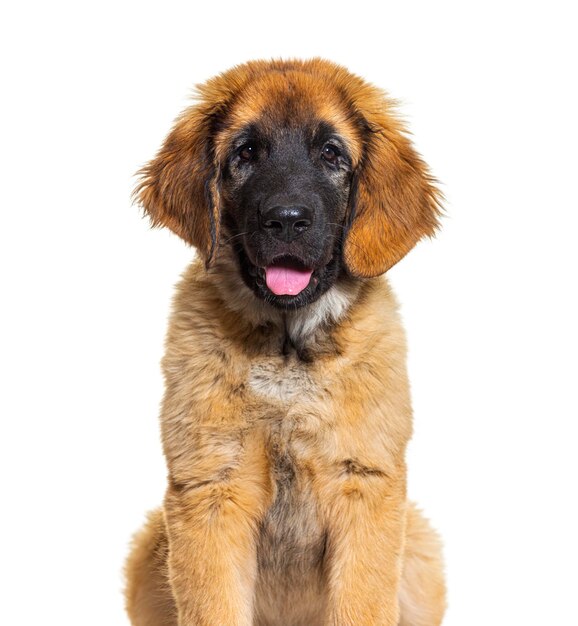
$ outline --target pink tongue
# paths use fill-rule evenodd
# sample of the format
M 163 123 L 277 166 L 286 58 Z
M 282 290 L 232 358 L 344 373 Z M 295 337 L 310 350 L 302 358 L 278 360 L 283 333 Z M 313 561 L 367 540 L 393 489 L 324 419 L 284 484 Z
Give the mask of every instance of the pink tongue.
M 300 270 L 292 268 L 279 266 L 272 266 L 265 268 L 266 278 L 266 283 L 269 289 L 276 295 L 297 295 L 307 287 L 309 283 L 312 274 L 312 270 Z

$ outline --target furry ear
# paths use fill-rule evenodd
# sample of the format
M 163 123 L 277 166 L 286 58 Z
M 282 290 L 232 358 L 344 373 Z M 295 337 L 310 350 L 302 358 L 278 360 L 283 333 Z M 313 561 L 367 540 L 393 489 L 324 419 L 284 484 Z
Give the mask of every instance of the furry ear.
M 214 116 L 198 104 L 185 111 L 178 120 L 155 158 L 139 171 L 140 181 L 135 190 L 134 195 L 150 217 L 153 226 L 166 226 L 186 241 L 197 248 L 207 264 L 211 261 L 218 239 L 219 221 L 219 207 L 215 161 L 212 141 Z
M 364 117 L 371 122 L 365 122 L 365 147 L 362 160 L 355 172 L 351 191 L 350 224 L 344 247 L 344 262 L 350 274 L 361 277 L 373 277 L 385 272 L 396 263 L 424 236 L 432 236 L 438 226 L 441 195 L 429 173 L 427 167 L 412 147 L 399 122 L 385 112 Z M 378 107 L 384 108 L 383 100 Z

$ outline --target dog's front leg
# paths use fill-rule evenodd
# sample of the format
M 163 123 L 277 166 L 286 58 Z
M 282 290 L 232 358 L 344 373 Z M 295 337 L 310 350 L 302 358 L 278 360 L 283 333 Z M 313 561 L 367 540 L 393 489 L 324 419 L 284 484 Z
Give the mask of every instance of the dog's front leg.
M 330 504 L 328 511 L 328 540 L 327 563 L 329 596 L 327 626 L 397 626 L 399 619 L 398 593 L 401 571 L 401 559 L 405 526 L 406 505 L 404 468 L 399 468 L 398 476 L 392 476 L 352 463 L 346 469 L 342 478 L 332 482 Z
M 243 454 L 233 467 L 210 472 L 211 460 L 203 457 L 196 465 L 203 464 L 205 479 L 199 472 L 187 479 L 180 476 L 177 482 L 172 475 L 165 501 L 169 546 L 169 577 L 178 612 L 178 626 L 253 626 L 253 599 L 257 565 L 256 560 L 256 541 L 258 524 L 270 500 L 270 488 L 265 458 L 256 442 L 245 441 Z

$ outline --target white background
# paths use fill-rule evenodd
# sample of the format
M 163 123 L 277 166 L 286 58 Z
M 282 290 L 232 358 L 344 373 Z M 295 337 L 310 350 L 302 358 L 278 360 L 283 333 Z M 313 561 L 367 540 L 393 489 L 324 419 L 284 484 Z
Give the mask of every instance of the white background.
M 448 214 L 437 240 L 421 244 L 389 274 L 400 299 L 408 333 L 416 431 L 409 453 L 410 493 L 421 504 L 445 540 L 450 605 L 445 626 L 577 625 L 578 613 L 576 478 L 577 270 L 577 172 L 576 21 L 567 2 L 312 2 L 245 2 L 228 3 L 22 2 L 2 11 L 0 39 L 2 65 L 0 270 L 2 275 L 0 464 L 2 481 L 0 622 L 7 625 L 124 626 L 121 570 L 130 535 L 162 498 L 165 478 L 156 416 L 163 389 L 159 366 L 172 287 L 193 252 L 167 231 L 151 231 L 129 199 L 136 170 L 155 153 L 175 116 L 186 105 L 192 85 L 247 59 L 320 55 L 341 63 L 399 97 L 417 146 L 443 184 Z

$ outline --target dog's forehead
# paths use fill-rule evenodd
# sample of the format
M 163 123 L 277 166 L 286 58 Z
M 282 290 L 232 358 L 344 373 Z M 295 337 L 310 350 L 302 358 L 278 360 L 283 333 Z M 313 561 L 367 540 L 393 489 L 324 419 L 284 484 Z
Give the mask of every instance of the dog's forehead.
M 273 71 L 251 79 L 236 95 L 228 112 L 226 128 L 222 135 L 220 143 L 226 144 L 234 139 L 240 132 L 249 127 L 259 127 L 272 133 L 277 133 L 280 129 L 313 131 L 323 124 L 334 129 L 337 134 L 344 140 L 355 163 L 360 160 L 362 140 L 360 128 L 356 122 L 354 113 L 344 97 L 328 79 L 294 70 L 292 71 Z

